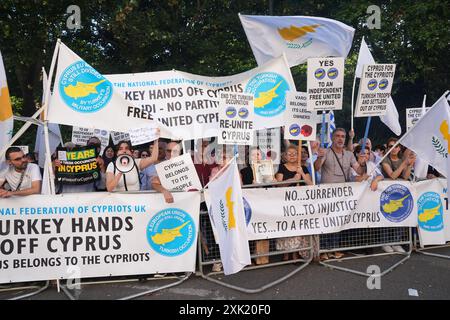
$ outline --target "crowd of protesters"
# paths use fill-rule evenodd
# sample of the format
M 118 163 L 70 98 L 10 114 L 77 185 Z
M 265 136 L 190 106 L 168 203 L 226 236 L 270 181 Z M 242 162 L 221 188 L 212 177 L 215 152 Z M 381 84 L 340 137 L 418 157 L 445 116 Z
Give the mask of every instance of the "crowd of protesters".
M 368 181 L 371 191 L 377 190 L 380 180 L 413 180 L 442 177 L 437 171 L 430 167 L 425 177 L 416 176 L 414 170 L 416 159 L 414 152 L 403 147 L 396 138 L 389 138 L 385 144 L 380 144 L 372 148 L 371 139 L 362 139 L 357 143 L 352 143 L 355 135 L 352 129 L 348 134 L 344 128 L 336 128 L 332 134 L 330 145 L 325 149 L 318 138 L 307 145 L 298 146 L 298 141 L 282 140 L 281 164 L 272 163 L 277 170 L 262 182 L 273 183 L 273 187 L 292 187 L 306 185 Z M 161 193 L 165 202 L 170 203 L 174 201 L 172 193 L 163 186 L 155 168 L 156 164 L 173 158 L 187 152 L 191 155 L 197 173 L 203 187 L 216 176 L 232 157 L 234 152 L 217 144 L 214 138 L 200 140 L 196 147 L 185 145 L 180 141 L 173 141 L 162 138 L 143 146 L 133 147 L 129 141 L 121 141 L 116 145 L 108 145 L 101 154 L 101 140 L 93 136 L 87 142 L 86 146 L 95 147 L 100 174 L 99 179 L 92 183 L 77 185 L 67 185 L 59 184 L 55 181 L 57 193 L 89 192 L 98 191 L 155 191 Z M 34 154 L 25 155 L 19 147 L 10 147 L 6 152 L 5 156 L 7 167 L 0 172 L 0 198 L 37 194 L 41 192 L 42 171 L 36 163 Z M 264 154 L 259 147 L 245 147 L 246 155 L 240 163 L 241 184 L 258 187 L 258 172 L 257 165 L 270 159 L 270 153 Z M 281 251 L 291 251 L 309 246 L 308 237 L 288 237 L 279 239 L 273 242 L 275 249 Z M 133 169 L 125 173 L 116 169 L 116 158 L 127 154 L 134 162 Z M 269 240 L 254 241 L 254 253 L 263 254 L 269 252 Z M 328 234 L 326 241 L 331 248 L 339 248 L 340 233 Z M 341 258 L 345 254 L 336 251 L 322 254 L 320 258 L 324 260 L 331 258 Z M 384 252 L 405 252 L 401 246 L 382 246 Z M 308 258 L 308 252 L 299 250 L 293 253 L 292 259 Z M 61 164 L 56 152 L 52 157 L 54 170 Z M 257 257 L 254 264 L 268 263 L 268 257 Z M 69 141 L 64 146 L 67 152 L 78 146 Z M 215 263 L 212 271 L 220 271 L 221 266 Z M 203 239 L 206 250 L 212 245 Z M 289 255 L 285 253 L 282 260 L 289 260 Z M 202 203 L 202 209 L 206 211 L 206 206 Z

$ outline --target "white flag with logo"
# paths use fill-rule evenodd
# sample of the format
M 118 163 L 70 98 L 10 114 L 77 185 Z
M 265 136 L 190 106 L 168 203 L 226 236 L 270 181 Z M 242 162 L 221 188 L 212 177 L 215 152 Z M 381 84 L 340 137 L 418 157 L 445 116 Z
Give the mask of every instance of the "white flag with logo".
M 450 140 L 450 106 L 444 94 L 432 107 L 415 125 L 412 129 L 409 130 L 401 140 L 402 144 L 416 153 L 417 157 L 427 162 L 445 176 L 447 176 L 448 147 Z
M 319 17 L 297 16 L 271 16 L 239 15 L 242 24 L 258 65 L 261 65 L 268 61 L 285 53 L 290 67 L 305 63 L 308 58 L 335 56 L 345 58 L 348 54 L 352 44 L 355 29 L 341 22 L 335 20 Z
M 116 92 L 112 83 L 83 60 L 66 46 L 62 42 L 59 46 L 58 60 L 58 64 L 53 93 L 49 103 L 48 118 L 49 122 L 89 128 L 101 128 L 107 130 L 126 132 L 131 128 L 140 127 L 144 127 L 152 120 L 140 118 L 140 108 L 125 100 L 123 96 Z
M 225 275 L 232 274 L 238 272 L 247 265 L 251 264 L 251 260 L 249 248 L 241 186 L 239 174 L 235 157 L 218 178 L 209 183 L 208 189 L 206 191 L 205 199 L 207 199 L 209 215 L 213 226 L 217 229 L 220 253 Z
M 399 115 L 396 107 L 392 98 L 393 97 L 389 97 L 386 110 L 386 115 L 380 116 L 380 120 L 393 132 L 398 136 L 401 135 L 401 128 L 399 120 Z M 363 37 L 361 44 L 355 73 L 356 73 L 356 77 L 360 78 L 362 77 L 363 67 L 366 64 L 376 64 L 376 63 Z

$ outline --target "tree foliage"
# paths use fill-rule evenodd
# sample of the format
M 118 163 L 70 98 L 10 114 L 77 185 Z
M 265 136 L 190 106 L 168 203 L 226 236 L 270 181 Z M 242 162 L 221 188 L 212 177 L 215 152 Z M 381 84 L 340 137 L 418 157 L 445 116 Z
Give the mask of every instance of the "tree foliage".
M 301 15 L 326 17 L 341 21 L 356 28 L 353 46 L 346 63 L 344 110 L 336 113 L 338 125 L 349 128 L 351 93 L 355 66 L 361 38 L 365 37 L 377 62 L 397 64 L 393 96 L 403 124 L 405 107 L 419 107 L 425 93 L 430 106 L 449 86 L 450 72 L 446 63 L 450 45 L 450 0 L 407 1 L 382 1 L 378 3 L 381 9 L 381 29 L 369 29 L 366 24 L 369 15 L 366 11 L 373 1 L 285 0 L 261 1 L 190 0 L 145 1 L 133 0 L 82 0 L 76 2 L 81 10 L 81 30 L 68 30 L 66 23 L 70 15 L 66 10 L 72 1 L 7 0 L 0 2 L 0 48 L 4 58 L 11 93 L 24 101 L 19 113 L 26 116 L 34 113 L 42 92 L 40 72 L 42 67 L 49 68 L 56 39 L 61 38 L 71 49 L 104 74 L 141 72 L 176 69 L 203 75 L 218 76 L 235 74 L 256 67 L 256 63 L 238 17 L 238 13 L 269 15 L 269 4 L 273 2 L 273 15 Z M 291 68 L 298 90 L 306 90 L 305 65 Z M 371 136 L 380 141 L 386 138 L 388 130 L 371 130 Z M 355 119 L 356 134 L 363 135 L 364 119 Z M 383 126 L 375 118 L 372 127 Z

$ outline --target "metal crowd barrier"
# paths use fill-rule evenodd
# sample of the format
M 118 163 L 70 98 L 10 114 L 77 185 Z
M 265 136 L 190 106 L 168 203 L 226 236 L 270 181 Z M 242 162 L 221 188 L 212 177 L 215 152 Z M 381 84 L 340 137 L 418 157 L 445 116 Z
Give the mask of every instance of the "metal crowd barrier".
M 313 253 L 312 236 L 303 237 L 309 245 L 290 250 L 276 251 L 276 239 L 269 239 L 269 251 L 261 254 L 255 254 L 255 241 L 249 242 L 252 261 L 257 258 L 262 257 L 268 257 L 270 262 L 258 265 L 253 262 L 251 266 L 246 267 L 241 271 L 247 271 L 289 264 L 302 263 L 285 275 L 269 283 L 263 285 L 257 288 L 246 288 L 236 285 L 214 278 L 214 276 L 223 274 L 223 271 L 212 271 L 211 266 L 217 263 L 221 263 L 219 247 L 215 241 L 211 225 L 209 221 L 209 217 L 207 211 L 200 212 L 200 231 L 198 245 L 198 262 L 199 272 L 196 274 L 207 280 L 226 287 L 245 293 L 259 293 L 284 281 L 291 277 L 307 266 L 313 260 Z M 295 253 L 301 252 L 305 257 L 283 261 L 279 256 L 288 253 Z
M 423 248 L 420 248 L 420 244 L 419 240 L 418 235 L 416 232 L 414 235 L 414 244 L 415 242 L 414 251 L 416 252 L 424 255 L 436 257 L 446 259 L 450 259 L 450 255 L 433 252 L 429 252 L 427 251 L 433 250 L 446 249 L 450 249 L 450 242 L 445 243 L 447 244 L 439 245 L 433 245 L 427 246 Z
M 409 259 L 413 248 L 411 227 L 386 227 L 381 228 L 376 228 L 354 229 L 346 230 L 338 233 L 326 234 L 320 235 L 319 255 L 324 253 L 348 251 L 346 252 L 354 255 L 337 259 L 335 258 L 319 262 L 320 264 L 330 268 L 369 277 L 377 276 L 381 277 L 391 271 L 404 262 Z M 336 266 L 335 262 L 341 263 L 347 260 L 351 260 L 384 256 L 390 255 L 398 255 L 403 256 L 401 260 L 395 263 L 379 274 L 376 275 L 342 266 Z M 397 252 L 385 253 L 354 254 L 352 251 L 363 250 L 380 247 L 385 245 L 392 246 L 397 246 L 405 245 L 409 247 L 404 253 Z
M 162 274 L 154 274 L 150 277 L 132 278 L 121 279 L 113 280 L 98 280 L 86 282 L 81 282 L 76 286 L 107 284 L 127 283 L 134 282 L 152 281 L 165 280 L 169 280 L 178 279 L 175 282 L 168 284 L 156 287 L 150 288 L 148 290 L 131 295 L 120 298 L 117 300 L 129 300 L 133 299 L 165 289 L 178 285 L 187 280 L 191 276 L 192 272 L 186 272 L 179 275 L 172 273 L 170 275 Z M 81 290 L 77 288 L 74 290 L 68 286 L 66 280 L 66 284 L 59 284 L 64 294 L 71 300 L 78 300 Z M 129 277 L 136 277 L 135 275 Z M 73 294 L 71 290 L 75 292 Z
M 0 293 L 4 292 L 19 291 L 34 289 L 37 289 L 34 291 L 18 296 L 8 299 L 9 300 L 18 300 L 23 299 L 34 296 L 46 290 L 49 286 L 50 281 L 45 281 L 44 285 L 43 286 L 33 285 L 20 286 L 8 285 L 0 285 Z

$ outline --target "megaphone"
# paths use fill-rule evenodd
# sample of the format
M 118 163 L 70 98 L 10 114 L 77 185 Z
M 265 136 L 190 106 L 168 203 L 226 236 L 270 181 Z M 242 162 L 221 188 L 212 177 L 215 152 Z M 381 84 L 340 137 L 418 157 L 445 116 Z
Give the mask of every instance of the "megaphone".
M 134 168 L 135 164 L 134 159 L 129 155 L 126 154 L 118 156 L 115 162 L 115 166 L 118 171 L 122 173 L 126 173 L 130 171 Z

